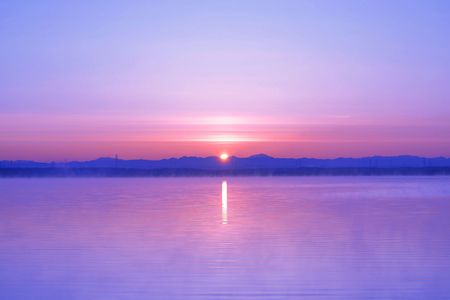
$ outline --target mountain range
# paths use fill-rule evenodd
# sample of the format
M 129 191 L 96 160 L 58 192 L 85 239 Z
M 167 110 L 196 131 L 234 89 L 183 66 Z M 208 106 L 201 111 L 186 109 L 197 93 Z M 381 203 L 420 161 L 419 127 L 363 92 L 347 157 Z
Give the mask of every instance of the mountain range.
M 146 170 L 159 169 L 185 169 L 208 170 L 244 170 L 267 169 L 288 169 L 311 168 L 419 168 L 442 167 L 450 167 L 450 158 L 442 157 L 429 158 L 405 155 L 401 156 L 377 156 L 357 158 L 340 158 L 328 159 L 306 158 L 277 158 L 262 154 L 259 154 L 244 158 L 232 156 L 226 161 L 222 161 L 217 157 L 213 156 L 205 157 L 185 157 L 156 160 L 146 160 L 142 159 L 128 160 L 106 157 L 85 161 L 55 162 L 40 162 L 20 160 L 14 161 L 0 161 L 0 168 L 6 169 L 11 168 L 70 168 L 74 169 L 85 168 L 99 168 L 142 169 Z

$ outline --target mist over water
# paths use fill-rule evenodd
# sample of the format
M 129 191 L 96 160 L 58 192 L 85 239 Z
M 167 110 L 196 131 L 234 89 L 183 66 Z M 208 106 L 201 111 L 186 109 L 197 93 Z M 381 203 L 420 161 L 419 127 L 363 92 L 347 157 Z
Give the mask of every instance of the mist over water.
M 234 177 L 230 178 L 126 178 L 0 179 L 0 299 L 290 299 L 448 299 L 450 292 L 450 177 L 295 177 L 253 178 Z

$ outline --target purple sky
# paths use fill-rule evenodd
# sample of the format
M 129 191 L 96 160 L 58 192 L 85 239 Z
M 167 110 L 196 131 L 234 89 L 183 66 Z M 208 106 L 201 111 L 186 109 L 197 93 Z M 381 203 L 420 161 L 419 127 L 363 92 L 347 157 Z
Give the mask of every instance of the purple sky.
M 124 158 L 156 158 L 186 155 L 216 155 L 225 150 L 238 157 L 262 152 L 275 156 L 296 157 L 326 157 L 409 154 L 429 156 L 450 155 L 450 1 L 238 1 L 72 1 L 1 1 L 0 7 L 0 159 L 28 159 L 43 160 L 86 159 L 117 154 Z

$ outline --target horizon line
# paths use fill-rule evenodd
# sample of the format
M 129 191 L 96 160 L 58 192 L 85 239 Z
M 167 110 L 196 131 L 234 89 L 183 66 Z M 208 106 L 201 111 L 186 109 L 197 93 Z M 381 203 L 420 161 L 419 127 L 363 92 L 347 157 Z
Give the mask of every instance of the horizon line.
M 228 159 L 246 159 L 254 157 L 261 156 L 267 157 L 273 159 L 305 159 L 326 160 L 349 159 L 383 158 L 391 158 L 408 157 L 428 159 L 435 159 L 439 158 L 450 159 L 450 156 L 441 155 L 439 156 L 423 156 L 410 154 L 388 155 L 381 155 L 359 156 L 354 157 L 348 156 L 339 156 L 327 158 L 307 157 L 278 157 L 269 155 L 262 153 L 257 153 L 245 157 L 230 155 Z M 48 163 L 58 163 L 81 162 L 87 162 L 94 161 L 102 159 L 107 159 L 125 161 L 143 160 L 146 161 L 158 161 L 175 159 L 196 158 L 200 158 L 204 159 L 209 158 L 215 158 L 220 160 L 220 153 L 219 155 L 201 156 L 186 155 L 175 157 L 174 156 L 170 157 L 157 159 L 141 158 L 127 158 L 123 159 L 118 156 L 101 156 L 93 159 L 77 160 L 76 159 L 59 161 L 57 160 L 52 160 L 44 161 L 40 160 L 24 159 L 17 159 L 13 160 L 9 159 L 0 159 L 1 162 L 25 162 Z

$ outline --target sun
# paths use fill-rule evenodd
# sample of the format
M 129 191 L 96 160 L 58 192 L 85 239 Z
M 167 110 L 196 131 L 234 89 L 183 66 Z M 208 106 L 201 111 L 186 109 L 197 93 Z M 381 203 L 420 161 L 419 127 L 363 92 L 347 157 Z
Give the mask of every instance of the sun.
M 220 158 L 223 162 L 224 161 L 228 160 L 229 156 L 228 154 L 224 152 L 225 153 L 220 154 Z

